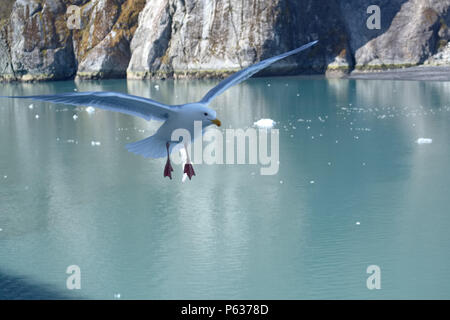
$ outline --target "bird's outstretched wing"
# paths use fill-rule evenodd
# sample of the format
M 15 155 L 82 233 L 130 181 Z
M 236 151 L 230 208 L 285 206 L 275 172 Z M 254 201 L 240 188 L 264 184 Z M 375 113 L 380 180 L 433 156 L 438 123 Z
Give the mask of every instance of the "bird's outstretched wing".
M 171 114 L 179 107 L 167 105 L 150 99 L 116 92 L 76 92 L 72 93 L 66 93 L 51 95 L 14 96 L 3 97 L 8 98 L 30 99 L 38 101 L 44 101 L 63 104 L 82 106 L 90 106 L 136 116 L 149 120 L 153 119 L 163 121 L 167 120 Z
M 239 71 L 227 78 L 222 81 L 215 87 L 208 92 L 202 99 L 199 103 L 209 104 L 215 97 L 223 92 L 229 88 L 244 81 L 249 78 L 256 73 L 273 63 L 291 55 L 298 53 L 316 44 L 319 40 L 316 40 L 291 51 L 281 54 L 277 56 L 266 59 Z

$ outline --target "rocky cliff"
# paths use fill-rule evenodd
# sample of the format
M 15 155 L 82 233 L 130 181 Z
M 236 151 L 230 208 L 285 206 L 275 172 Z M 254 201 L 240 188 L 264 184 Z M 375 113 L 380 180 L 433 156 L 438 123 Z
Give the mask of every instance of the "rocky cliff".
M 264 74 L 326 73 L 331 76 L 341 76 L 353 70 L 375 70 L 425 64 L 440 65 L 450 63 L 449 27 L 450 19 L 450 0 L 245 0 L 2 0 L 0 19 L 0 80 L 47 80 L 72 78 L 87 79 L 126 77 L 135 79 L 175 77 L 220 77 L 260 60 L 294 48 L 312 40 L 320 39 L 319 45 L 308 51 L 282 61 L 265 71 Z M 380 6 L 380 29 L 369 29 L 365 24 L 370 15 L 366 10 L 371 4 Z M 67 22 L 74 18 L 73 4 L 79 13 L 79 24 L 75 28 Z

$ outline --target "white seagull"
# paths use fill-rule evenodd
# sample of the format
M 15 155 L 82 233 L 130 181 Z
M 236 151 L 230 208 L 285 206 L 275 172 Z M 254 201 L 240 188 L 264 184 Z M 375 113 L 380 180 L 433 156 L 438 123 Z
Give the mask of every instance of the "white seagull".
M 220 126 L 221 122 L 216 116 L 216 112 L 207 106 L 214 98 L 229 88 L 240 83 L 273 63 L 291 55 L 298 53 L 316 44 L 319 41 L 313 41 L 291 51 L 269 58 L 239 71 L 220 82 L 217 86 L 213 88 L 198 102 L 175 105 L 169 105 L 146 98 L 115 92 L 74 92 L 51 95 L 11 96 L 2 98 L 17 98 L 79 106 L 90 106 L 140 117 L 148 121 L 155 120 L 164 121 L 155 134 L 145 139 L 125 145 L 128 151 L 149 158 L 161 158 L 167 155 L 167 160 L 164 171 L 164 177 L 172 178 L 171 173 L 173 169 L 170 162 L 170 155 L 174 147 L 183 141 L 171 141 L 171 136 L 173 131 L 180 128 L 188 130 L 194 139 L 194 121 L 202 121 L 202 129 L 213 124 Z M 184 167 L 184 171 L 190 179 L 195 173 L 188 156 L 188 160 Z M 189 142 L 185 141 L 185 145 Z

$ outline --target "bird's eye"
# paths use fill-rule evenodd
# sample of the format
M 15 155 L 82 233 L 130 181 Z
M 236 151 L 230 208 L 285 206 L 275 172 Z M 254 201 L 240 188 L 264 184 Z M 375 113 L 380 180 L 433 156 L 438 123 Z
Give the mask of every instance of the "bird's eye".
M 204 115 L 207 116 L 208 116 L 208 113 L 205 112 Z

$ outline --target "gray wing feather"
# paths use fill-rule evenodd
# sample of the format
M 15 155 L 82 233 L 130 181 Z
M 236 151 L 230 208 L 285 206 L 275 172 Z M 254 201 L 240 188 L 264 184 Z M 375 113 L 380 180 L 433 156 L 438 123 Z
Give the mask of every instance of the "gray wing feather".
M 316 44 L 318 41 L 316 40 L 291 51 L 281 54 L 277 56 L 266 59 L 239 71 L 227 78 L 222 81 L 215 87 L 208 92 L 202 99 L 199 103 L 209 104 L 215 97 L 223 92 L 229 88 L 244 81 L 249 78 L 256 73 L 273 63 L 291 55 L 298 53 Z
M 38 101 L 42 101 L 72 105 L 83 106 L 90 106 L 102 109 L 118 112 L 143 118 L 147 120 L 153 119 L 162 121 L 167 120 L 171 113 L 177 110 L 178 106 L 171 106 L 150 99 L 116 92 L 77 92 L 75 93 L 66 93 L 51 95 L 14 96 L 10 96 L 6 98 L 30 99 Z

